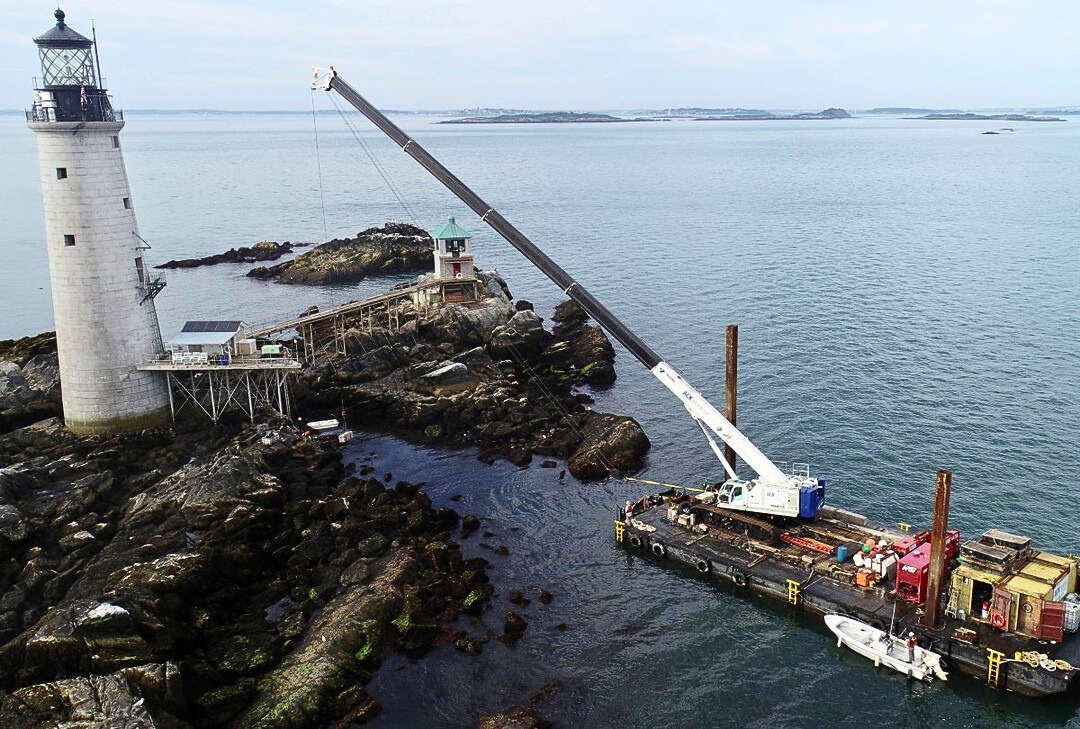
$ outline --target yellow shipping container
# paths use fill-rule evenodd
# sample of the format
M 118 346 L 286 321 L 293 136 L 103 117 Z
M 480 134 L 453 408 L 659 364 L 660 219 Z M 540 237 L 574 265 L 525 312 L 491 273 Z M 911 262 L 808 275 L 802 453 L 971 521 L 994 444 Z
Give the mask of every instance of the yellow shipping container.
M 953 616 L 980 619 L 983 602 L 991 603 L 995 586 L 1007 590 L 1012 598 L 1009 606 L 1008 627 L 1021 633 L 1034 636 L 1038 628 L 1043 603 L 1047 601 L 1062 601 L 1067 594 L 1076 590 L 1077 570 L 1076 559 L 1035 551 L 1032 556 L 1015 574 L 1005 575 L 979 569 L 967 564 L 962 564 L 954 570 L 951 577 L 948 610 Z
M 950 612 L 958 617 L 961 611 L 968 618 L 981 619 L 982 602 L 990 603 L 993 587 L 1004 579 L 1003 575 L 979 569 L 966 564 L 962 564 L 952 572 L 948 608 Z

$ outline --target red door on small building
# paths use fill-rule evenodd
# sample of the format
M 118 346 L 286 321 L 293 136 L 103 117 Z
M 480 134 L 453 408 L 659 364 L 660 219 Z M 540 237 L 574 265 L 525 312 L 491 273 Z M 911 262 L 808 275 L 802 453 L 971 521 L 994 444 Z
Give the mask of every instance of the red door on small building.
M 1004 589 L 999 586 L 995 586 L 991 600 L 990 621 L 993 626 L 1003 630 L 1009 630 L 1010 626 L 1012 609 L 1012 594 L 1006 589 Z
M 461 267 L 461 263 L 453 263 L 453 276 L 456 278 L 461 278 L 462 274 Z
M 1061 602 L 1048 602 L 1043 603 L 1041 614 L 1036 636 L 1039 640 L 1059 642 L 1063 639 L 1065 620 L 1065 605 Z

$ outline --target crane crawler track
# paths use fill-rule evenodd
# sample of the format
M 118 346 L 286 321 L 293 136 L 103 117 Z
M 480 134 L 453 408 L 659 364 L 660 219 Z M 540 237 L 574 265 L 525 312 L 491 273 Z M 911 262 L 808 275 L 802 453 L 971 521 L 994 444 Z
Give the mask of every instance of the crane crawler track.
M 722 527 L 729 530 L 737 529 L 741 527 L 748 530 L 748 535 L 752 538 L 766 542 L 773 542 L 778 538 L 782 529 L 772 522 L 742 512 L 726 509 L 708 504 L 695 504 L 690 506 L 690 513 L 697 513 L 701 522 Z

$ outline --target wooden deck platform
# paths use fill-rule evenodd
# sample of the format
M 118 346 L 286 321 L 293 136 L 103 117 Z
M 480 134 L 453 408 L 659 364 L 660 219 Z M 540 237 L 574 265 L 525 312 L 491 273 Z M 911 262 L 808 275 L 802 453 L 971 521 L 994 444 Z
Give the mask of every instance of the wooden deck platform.
M 211 371 L 217 372 L 226 371 L 285 370 L 299 370 L 302 366 L 300 360 L 295 358 L 268 358 L 232 358 L 225 365 L 209 361 L 204 363 L 174 362 L 169 359 L 154 360 L 137 365 L 137 370 L 152 371 L 188 372 Z

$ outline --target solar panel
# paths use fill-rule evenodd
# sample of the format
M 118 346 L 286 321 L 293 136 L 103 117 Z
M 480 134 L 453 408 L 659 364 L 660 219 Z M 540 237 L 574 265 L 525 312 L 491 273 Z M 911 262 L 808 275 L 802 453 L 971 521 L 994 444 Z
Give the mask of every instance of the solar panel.
M 243 323 L 242 321 L 189 321 L 184 324 L 182 332 L 235 332 L 240 329 Z

